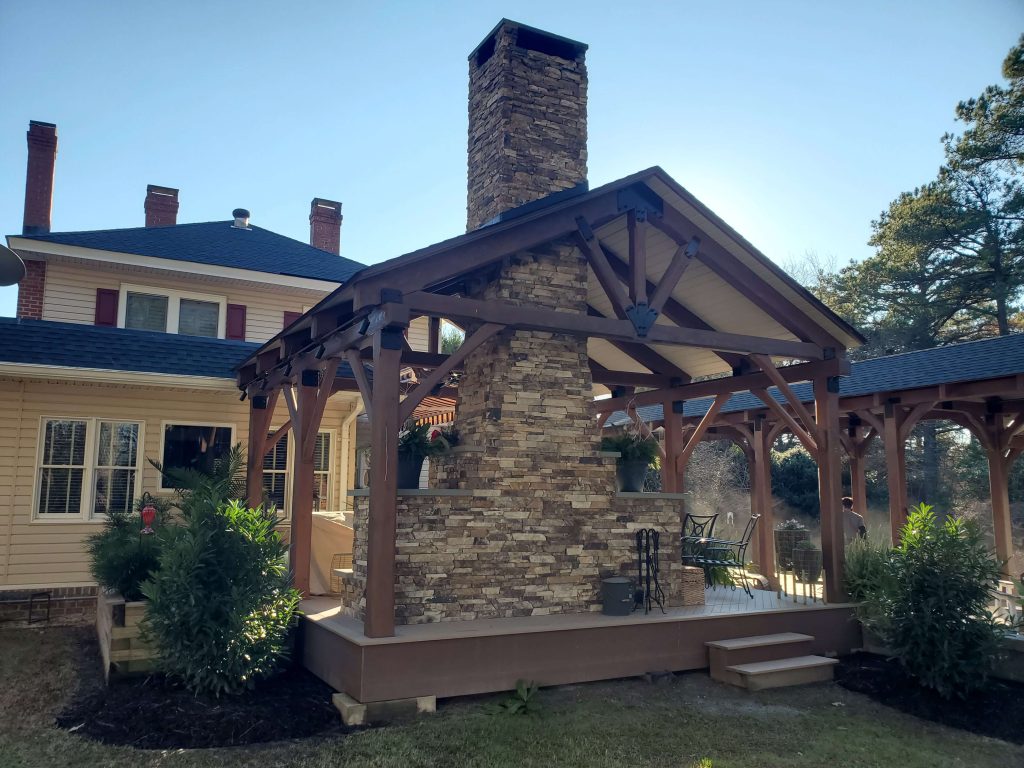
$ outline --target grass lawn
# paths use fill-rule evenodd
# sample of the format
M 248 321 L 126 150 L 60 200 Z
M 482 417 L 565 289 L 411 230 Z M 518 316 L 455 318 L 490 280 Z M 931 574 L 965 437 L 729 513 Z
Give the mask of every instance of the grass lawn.
M 158 766 L 172 768 L 215 768 L 301 766 L 305 768 L 459 766 L 587 766 L 655 766 L 690 768 L 706 757 L 714 768 L 756 768 L 764 766 L 848 768 L 852 767 L 933 768 L 943 766 L 1010 768 L 1024 765 L 1024 748 L 933 725 L 884 707 L 831 684 L 749 694 L 712 682 L 702 673 L 682 675 L 667 683 L 652 685 L 634 679 L 542 690 L 543 712 L 537 716 L 488 715 L 490 697 L 443 704 L 437 714 L 405 725 L 367 730 L 346 736 L 329 734 L 300 742 L 231 749 L 157 752 L 102 745 L 52 727 L 53 716 L 77 684 L 73 633 L 61 629 L 0 630 L 0 768 L 53 768 L 59 766 Z

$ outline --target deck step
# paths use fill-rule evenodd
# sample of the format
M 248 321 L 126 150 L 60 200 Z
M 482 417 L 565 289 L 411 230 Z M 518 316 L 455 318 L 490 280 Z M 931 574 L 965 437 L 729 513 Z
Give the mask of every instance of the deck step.
M 833 667 L 839 662 L 835 659 L 820 656 L 809 655 L 796 657 L 728 666 L 727 671 L 738 675 L 741 681 L 741 686 L 753 691 L 781 687 L 828 681 L 833 680 Z
M 711 678 L 734 685 L 743 685 L 738 674 L 729 670 L 731 666 L 790 658 L 810 654 L 815 637 L 804 634 L 787 632 L 775 634 L 744 637 L 707 642 Z

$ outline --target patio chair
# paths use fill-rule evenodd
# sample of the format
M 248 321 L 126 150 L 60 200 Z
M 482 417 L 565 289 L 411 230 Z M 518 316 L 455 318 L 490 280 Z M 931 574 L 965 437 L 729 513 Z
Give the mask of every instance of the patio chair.
M 708 575 L 713 568 L 724 568 L 730 571 L 739 571 L 741 586 L 749 597 L 753 598 L 745 568 L 746 554 L 760 515 L 751 515 L 745 526 L 741 539 L 735 541 L 721 540 L 712 538 L 703 540 L 702 553 L 695 559 L 704 570 Z
M 682 536 L 682 560 L 684 564 L 694 564 L 687 561 L 700 556 L 702 552 L 701 541 L 712 538 L 718 514 L 702 516 L 687 513 L 684 518 Z

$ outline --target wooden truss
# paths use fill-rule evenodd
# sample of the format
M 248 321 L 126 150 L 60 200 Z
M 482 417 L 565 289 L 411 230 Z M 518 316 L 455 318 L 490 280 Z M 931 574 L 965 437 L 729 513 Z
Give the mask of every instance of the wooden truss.
M 572 201 L 553 205 L 516 220 L 497 224 L 362 272 L 265 345 L 238 369 L 238 384 L 251 399 L 248 492 L 251 503 L 262 497 L 262 457 L 288 428 L 301 448 L 291 502 L 294 576 L 297 588 L 308 591 L 309 547 L 312 507 L 312 450 L 327 398 L 340 389 L 359 391 L 371 423 L 371 475 L 364 633 L 372 638 L 394 634 L 394 567 L 399 429 L 425 398 L 444 394 L 447 381 L 480 347 L 500 333 L 535 331 L 607 341 L 649 373 L 611 370 L 591 362 L 593 382 L 630 389 L 634 406 L 661 402 L 669 414 L 676 403 L 702 396 L 715 397 L 711 413 L 686 435 L 679 415 L 666 442 L 667 487 L 681 490 L 686 462 L 733 392 L 810 380 L 825 393 L 836 377 L 848 371 L 843 345 L 856 332 L 815 320 L 793 296 L 779 289 L 778 284 L 758 276 L 704 227 L 691 223 L 635 177 Z M 506 256 L 553 242 L 576 244 L 607 297 L 612 313 L 558 311 L 504 301 L 467 299 L 472 287 L 492 278 Z M 792 336 L 783 339 L 722 331 L 713 327 L 675 298 L 676 288 L 699 260 L 749 301 L 771 314 Z M 792 399 L 792 427 L 803 431 L 822 462 L 823 509 L 838 520 L 839 422 L 833 399 L 825 398 L 812 419 L 800 403 Z M 471 329 L 455 354 L 441 355 L 435 338 L 427 352 L 413 352 L 403 338 L 412 319 L 428 317 L 432 335 L 438 335 L 442 318 Z M 723 363 L 725 378 L 698 382 L 654 347 L 666 349 L 686 347 L 712 351 Z M 660 275 L 650 275 L 647 244 L 648 230 L 657 229 L 676 245 Z M 620 255 L 597 234 L 605 224 L 624 218 L 629 248 Z M 841 537 L 837 554 L 826 558 L 832 599 L 841 596 Z M 282 398 L 290 414 L 287 424 L 268 439 L 269 414 Z M 624 406 L 626 394 L 594 403 L 598 419 Z M 414 367 L 420 380 L 412 391 L 402 392 L 400 373 Z M 778 359 L 796 363 L 778 368 Z

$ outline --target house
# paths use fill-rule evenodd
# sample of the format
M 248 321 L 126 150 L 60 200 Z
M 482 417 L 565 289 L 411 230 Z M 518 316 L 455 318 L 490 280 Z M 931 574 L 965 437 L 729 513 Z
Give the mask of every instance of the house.
M 178 223 L 178 189 L 149 185 L 143 205 L 145 227 L 69 232 L 51 231 L 51 206 L 57 148 L 57 126 L 33 120 L 28 130 L 28 162 L 23 231 L 6 239 L 26 263 L 27 275 L 19 285 L 17 317 L 0 320 L 0 592 L 49 591 L 54 615 L 89 610 L 95 589 L 82 542 L 100 527 L 108 510 L 129 508 L 144 492 L 163 497 L 171 493 L 149 460 L 171 467 L 203 465 L 248 438 L 247 404 L 240 402 L 232 367 L 347 280 L 364 265 L 340 255 L 341 203 L 318 198 L 311 201 L 309 244 L 276 234 L 251 223 L 248 212 L 237 208 L 228 219 L 198 223 Z M 315 504 L 324 513 L 345 511 L 352 472 L 358 397 L 342 394 L 332 400 L 316 443 Z M 294 448 L 284 434 L 265 463 L 264 492 L 283 511 L 288 528 Z M 426 320 L 409 329 L 408 341 L 415 349 L 428 349 Z M 268 426 L 274 431 L 289 419 L 283 402 Z

